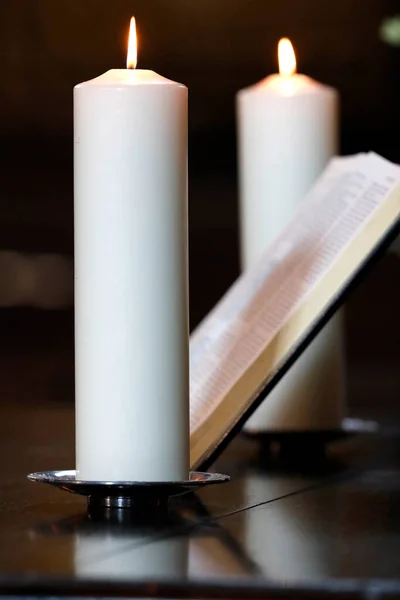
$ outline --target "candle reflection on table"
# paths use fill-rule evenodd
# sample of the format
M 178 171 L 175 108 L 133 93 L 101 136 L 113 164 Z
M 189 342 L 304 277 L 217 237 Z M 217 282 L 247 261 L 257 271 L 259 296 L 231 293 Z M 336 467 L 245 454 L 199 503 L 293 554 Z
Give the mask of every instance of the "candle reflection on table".
M 100 535 L 74 534 L 74 564 L 76 577 L 94 577 L 104 579 L 155 579 L 186 578 L 187 574 L 188 554 L 188 539 L 184 537 L 156 538 L 142 534 L 131 533 L 127 535 Z
M 292 478 L 268 477 L 263 474 L 249 474 L 246 481 L 246 487 L 251 496 L 246 500 L 250 505 L 254 494 L 268 496 L 279 500 L 259 506 L 245 512 L 246 527 L 245 534 L 245 549 L 262 571 L 263 576 L 277 580 L 287 580 L 288 576 L 293 580 L 303 580 L 311 578 L 330 577 L 334 568 L 335 544 L 328 525 L 337 520 L 340 509 L 336 489 L 326 488 L 323 503 L 317 507 L 311 489 L 318 484 L 309 479 L 308 485 L 304 480 L 304 488 L 310 488 L 310 502 L 298 501 L 292 496 L 293 482 Z

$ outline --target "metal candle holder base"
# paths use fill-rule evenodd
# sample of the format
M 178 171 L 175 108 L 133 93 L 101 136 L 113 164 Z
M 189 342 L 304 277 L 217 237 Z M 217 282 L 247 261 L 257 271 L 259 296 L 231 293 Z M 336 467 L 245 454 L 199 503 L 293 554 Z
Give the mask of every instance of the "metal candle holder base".
M 189 473 L 189 479 L 185 481 L 145 482 L 126 481 L 120 482 L 94 481 L 84 481 L 76 479 L 76 470 L 67 470 L 65 471 L 49 471 L 33 473 L 27 476 L 30 481 L 49 484 L 65 491 L 86 496 L 90 509 L 97 508 L 107 509 L 114 508 L 119 509 L 132 508 L 149 512 L 166 508 L 169 498 L 191 492 L 208 485 L 229 482 L 230 476 L 221 474 L 195 471 Z
M 321 474 L 342 469 L 343 465 L 335 453 L 328 450 L 329 444 L 352 436 L 378 433 L 382 429 L 377 422 L 358 419 L 344 419 L 341 428 L 329 430 L 288 431 L 243 431 L 245 437 L 257 443 L 257 464 L 269 471 Z
M 362 434 L 366 434 L 377 433 L 380 428 L 378 422 L 354 418 L 345 418 L 342 423 L 342 427 L 336 429 L 324 430 L 306 430 L 302 431 L 292 430 L 262 430 L 258 431 L 252 430 L 251 431 L 243 430 L 245 437 L 258 441 L 265 444 L 276 442 L 290 446 L 294 448 L 297 453 L 299 449 L 299 444 L 320 445 L 325 445 L 342 438 Z

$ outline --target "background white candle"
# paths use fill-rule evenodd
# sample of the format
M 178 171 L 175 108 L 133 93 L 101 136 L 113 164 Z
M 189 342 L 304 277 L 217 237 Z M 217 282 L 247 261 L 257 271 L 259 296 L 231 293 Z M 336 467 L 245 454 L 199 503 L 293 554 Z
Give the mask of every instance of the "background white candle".
M 181 480 L 187 478 L 189 469 L 188 388 L 187 219 L 187 89 L 183 85 L 170 81 L 151 71 L 128 69 L 109 71 L 97 78 L 76 86 L 74 92 L 75 251 L 76 446 L 77 477 L 88 480 Z
M 280 40 L 280 74 L 275 74 L 250 87 L 239 92 L 237 98 L 237 118 L 239 141 L 241 266 L 246 269 L 256 262 L 264 250 L 277 236 L 293 215 L 295 210 L 331 157 L 337 153 L 338 115 L 338 96 L 336 91 L 296 72 L 296 60 L 289 40 Z M 344 407 L 343 347 L 341 320 L 340 314 L 330 322 L 244 426 L 248 431 L 279 430 L 328 429 L 341 427 Z

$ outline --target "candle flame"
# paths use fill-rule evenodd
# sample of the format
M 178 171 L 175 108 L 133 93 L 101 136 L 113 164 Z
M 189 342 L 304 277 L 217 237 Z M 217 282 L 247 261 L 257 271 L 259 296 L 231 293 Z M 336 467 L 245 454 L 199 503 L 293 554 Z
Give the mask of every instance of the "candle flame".
M 294 50 L 292 44 L 288 38 L 283 38 L 279 41 L 278 48 L 278 55 L 279 71 L 282 76 L 289 76 L 296 73 L 296 58 Z
M 132 17 L 130 21 L 130 28 L 128 41 L 127 62 L 127 69 L 135 69 L 137 64 L 137 43 L 136 22 L 135 17 Z

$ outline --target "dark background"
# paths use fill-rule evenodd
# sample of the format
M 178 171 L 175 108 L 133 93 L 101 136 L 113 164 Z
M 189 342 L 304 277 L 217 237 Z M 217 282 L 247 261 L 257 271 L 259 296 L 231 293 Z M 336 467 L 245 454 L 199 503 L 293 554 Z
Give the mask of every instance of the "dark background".
M 72 87 L 77 83 L 94 77 L 111 68 L 124 68 L 128 27 L 131 14 L 137 17 L 139 36 L 139 68 L 149 68 L 190 87 L 189 151 L 190 189 L 190 294 L 192 327 L 199 322 L 239 273 L 234 98 L 238 90 L 277 70 L 276 47 L 279 37 L 290 36 L 296 49 L 299 71 L 339 89 L 341 96 L 341 149 L 344 154 L 373 149 L 393 161 L 400 162 L 398 80 L 400 49 L 383 43 L 378 36 L 382 20 L 396 12 L 395 0 L 291 0 L 283 1 L 251 0 L 84 0 L 16 0 L 0 3 L 0 134 L 1 160 L 0 250 L 14 250 L 26 253 L 55 253 L 73 257 L 72 138 Z M 360 399 L 366 386 L 374 385 L 374 373 L 383 368 L 393 404 L 400 395 L 399 385 L 393 387 L 399 358 L 399 332 L 397 312 L 400 299 L 398 257 L 389 254 L 348 305 L 347 318 L 350 391 Z M 10 368 L 14 353 L 27 353 L 25 375 L 31 383 L 32 396 L 40 396 L 42 381 L 36 361 L 57 349 L 65 353 L 65 360 L 54 375 L 54 397 L 72 397 L 72 310 L 51 311 L 1 307 L 0 320 L 3 386 L 7 395 L 18 395 L 18 380 Z M 384 393 L 380 382 L 376 394 Z

